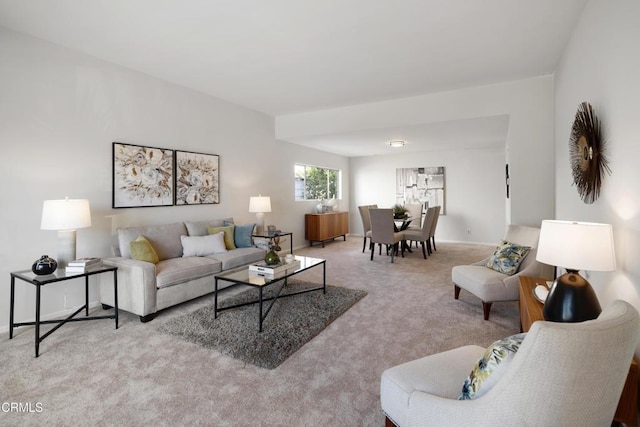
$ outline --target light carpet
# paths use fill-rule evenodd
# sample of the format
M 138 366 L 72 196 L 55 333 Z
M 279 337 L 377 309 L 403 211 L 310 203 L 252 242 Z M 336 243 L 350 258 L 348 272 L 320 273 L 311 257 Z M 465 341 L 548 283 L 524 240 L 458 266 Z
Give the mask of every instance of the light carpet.
M 480 300 L 463 290 L 459 300 L 454 299 L 450 273 L 453 266 L 479 260 L 492 253 L 494 246 L 437 243 L 437 251 L 425 261 L 420 250 L 399 258 L 391 265 L 388 257 L 376 255 L 373 262 L 362 250 L 362 237 L 347 237 L 347 241 L 337 240 L 320 247 L 298 249 L 295 253 L 327 259 L 327 284 L 365 290 L 368 294 L 276 368 L 270 371 L 160 332 L 156 328 L 172 319 L 211 305 L 211 295 L 164 311 L 149 323 L 141 323 L 137 317 L 121 311 L 121 326 L 117 331 L 111 320 L 72 323 L 64 325 L 41 344 L 41 357 L 34 358 L 33 327 L 19 328 L 11 341 L 6 333 L 0 334 L 0 402 L 42 402 L 41 413 L 0 413 L 0 425 L 67 426 L 81 421 L 87 425 L 168 426 L 181 425 L 250 426 L 383 426 L 384 420 L 379 398 L 380 377 L 385 368 L 466 344 L 486 345 L 519 331 L 518 302 L 493 303 L 490 321 L 483 321 Z M 318 283 L 321 279 L 322 269 L 311 269 L 300 279 Z M 33 294 L 20 293 L 22 304 L 33 304 Z M 81 287 L 81 283 L 59 286 Z M 92 312 L 99 315 L 103 310 L 96 308 Z
M 275 302 L 264 321 L 262 333 L 258 327 L 259 311 L 257 303 L 222 311 L 214 319 L 213 306 L 208 306 L 169 321 L 160 327 L 161 331 L 171 334 L 209 349 L 214 349 L 230 356 L 263 368 L 274 369 L 358 301 L 366 295 L 365 291 L 327 285 L 326 294 L 321 289 L 293 296 L 285 295 L 318 287 L 318 283 L 311 283 L 293 279 L 289 279 L 279 299 Z M 258 300 L 258 290 L 254 288 L 245 291 L 222 302 L 220 308 Z M 282 287 L 283 282 L 277 282 L 264 289 L 264 300 L 273 297 Z M 263 305 L 265 313 L 272 301 L 265 301 Z

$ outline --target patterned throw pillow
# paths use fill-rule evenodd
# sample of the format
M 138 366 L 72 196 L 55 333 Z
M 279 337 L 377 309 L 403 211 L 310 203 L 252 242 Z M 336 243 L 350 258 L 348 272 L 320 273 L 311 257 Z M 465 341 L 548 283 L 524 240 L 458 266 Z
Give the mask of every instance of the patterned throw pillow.
M 155 250 L 149 241 L 144 236 L 140 235 L 133 241 L 131 241 L 129 245 L 131 256 L 133 259 L 143 261 L 150 262 L 156 265 L 159 261 L 159 258 Z
M 518 270 L 519 266 L 529 252 L 531 247 L 519 245 L 505 241 L 501 242 L 487 262 L 486 267 L 507 275 L 514 275 Z
M 499 380 L 506 371 L 512 359 L 520 347 L 527 333 L 521 333 L 497 341 L 487 348 L 483 356 L 473 368 L 469 376 L 464 382 L 459 400 L 470 400 L 481 396 L 488 392 Z

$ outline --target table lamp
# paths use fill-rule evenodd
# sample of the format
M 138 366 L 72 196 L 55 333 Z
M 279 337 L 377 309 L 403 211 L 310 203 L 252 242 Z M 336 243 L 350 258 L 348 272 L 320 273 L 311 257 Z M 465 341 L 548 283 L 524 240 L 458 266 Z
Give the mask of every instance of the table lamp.
M 596 318 L 602 311 L 596 295 L 589 282 L 578 273 L 579 270 L 598 271 L 612 271 L 616 268 L 612 226 L 608 224 L 551 220 L 542 221 L 536 260 L 546 264 L 565 268 L 567 272 L 556 279 L 553 284 L 543 307 L 544 320 L 563 322 L 579 322 Z
M 68 263 L 76 258 L 76 231 L 77 229 L 91 226 L 91 218 L 89 201 L 85 199 L 70 199 L 66 198 L 63 200 L 45 200 L 43 206 L 41 224 L 41 229 L 46 230 L 58 230 L 58 257 L 57 261 L 59 267 L 66 267 Z
M 256 213 L 256 234 L 260 234 L 264 232 L 264 213 L 271 212 L 271 204 L 269 196 L 263 196 L 259 195 L 250 197 L 249 212 Z

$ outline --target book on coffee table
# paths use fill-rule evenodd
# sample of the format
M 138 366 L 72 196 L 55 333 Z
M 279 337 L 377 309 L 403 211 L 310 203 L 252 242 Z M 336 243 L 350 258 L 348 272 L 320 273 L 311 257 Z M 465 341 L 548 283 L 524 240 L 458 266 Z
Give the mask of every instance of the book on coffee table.
M 297 269 L 300 265 L 300 261 L 296 260 L 290 263 L 281 262 L 275 265 L 268 265 L 264 262 L 255 263 L 249 266 L 249 270 L 265 274 L 269 274 L 271 275 L 290 270 Z

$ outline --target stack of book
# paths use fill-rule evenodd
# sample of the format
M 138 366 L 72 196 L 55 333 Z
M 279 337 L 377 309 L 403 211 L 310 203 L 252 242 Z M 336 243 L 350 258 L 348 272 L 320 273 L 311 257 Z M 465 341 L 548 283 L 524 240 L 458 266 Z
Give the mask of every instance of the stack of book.
M 267 265 L 266 263 L 262 262 L 250 265 L 249 267 L 249 271 L 258 274 L 268 276 L 272 276 L 276 275 L 280 273 L 285 273 L 291 270 L 299 269 L 300 263 L 299 259 L 289 263 L 282 262 L 276 265 Z
M 68 263 L 65 269 L 65 272 L 70 273 L 83 273 L 91 266 L 98 264 L 102 260 L 99 258 L 92 257 L 88 258 L 83 258 L 77 259 Z

